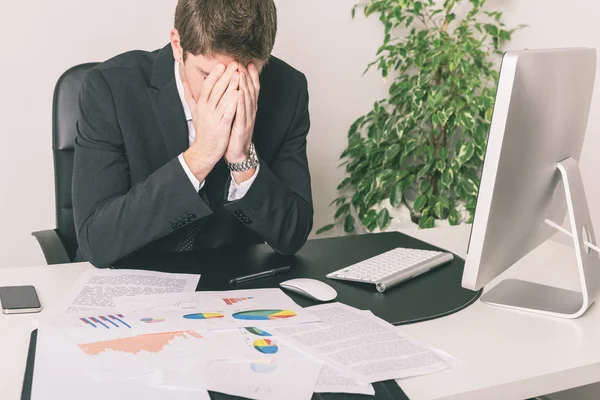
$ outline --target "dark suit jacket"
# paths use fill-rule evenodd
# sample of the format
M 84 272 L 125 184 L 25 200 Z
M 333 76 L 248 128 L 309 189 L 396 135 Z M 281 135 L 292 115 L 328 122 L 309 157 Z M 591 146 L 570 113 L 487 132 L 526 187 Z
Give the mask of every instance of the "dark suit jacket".
M 98 267 L 107 267 L 132 254 L 164 253 L 179 251 L 187 224 L 200 224 L 195 249 L 256 244 L 266 242 L 276 251 L 283 254 L 293 254 L 303 246 L 312 228 L 313 213 L 309 171 L 306 153 L 306 137 L 309 130 L 308 96 L 306 76 L 273 56 L 260 74 L 261 88 L 253 140 L 261 162 L 258 176 L 243 199 L 227 202 L 230 174 L 223 160 L 217 164 L 206 180 L 200 194 L 196 192 L 176 157 L 188 148 L 188 131 L 183 109 L 176 87 L 171 44 L 156 52 L 133 51 L 117 56 L 88 71 L 84 79 L 80 96 L 80 114 L 74 154 L 73 201 L 75 225 L 79 247 L 76 260 L 86 259 Z

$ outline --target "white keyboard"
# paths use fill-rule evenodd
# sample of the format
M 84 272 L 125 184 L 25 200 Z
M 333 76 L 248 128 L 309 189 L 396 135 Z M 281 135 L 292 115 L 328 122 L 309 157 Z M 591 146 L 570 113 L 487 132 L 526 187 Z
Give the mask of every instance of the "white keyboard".
M 369 283 L 375 284 L 378 291 L 383 292 L 387 289 L 402 282 L 420 275 L 436 267 L 452 261 L 454 257 L 451 253 L 435 251 L 401 248 L 397 248 L 326 275 L 327 278 L 341 280 Z

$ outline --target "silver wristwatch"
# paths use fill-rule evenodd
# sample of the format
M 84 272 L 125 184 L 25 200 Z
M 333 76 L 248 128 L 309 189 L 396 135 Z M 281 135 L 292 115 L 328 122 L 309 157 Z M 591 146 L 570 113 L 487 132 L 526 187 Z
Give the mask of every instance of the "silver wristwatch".
M 255 148 L 252 142 L 249 149 L 249 155 L 247 159 L 242 162 L 238 163 L 230 163 L 225 157 L 225 162 L 227 166 L 231 171 L 238 172 L 246 171 L 253 168 L 257 167 L 259 163 L 259 160 L 256 153 Z

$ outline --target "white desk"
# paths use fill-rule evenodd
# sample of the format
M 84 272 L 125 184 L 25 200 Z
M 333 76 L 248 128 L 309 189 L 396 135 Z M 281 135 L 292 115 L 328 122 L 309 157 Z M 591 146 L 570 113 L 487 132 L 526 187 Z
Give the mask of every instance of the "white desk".
M 453 399 L 520 399 L 567 389 L 600 381 L 600 308 L 592 306 L 584 316 L 574 321 L 560 320 L 488 306 L 479 301 L 462 311 L 444 318 L 402 327 L 405 331 L 427 344 L 445 351 L 464 362 L 464 366 L 430 375 L 403 380 L 399 382 L 406 394 L 413 400 Z M 20 395 L 30 333 L 33 328 L 33 315 L 0 316 L 0 392 L 3 400 L 18 399 Z M 577 285 L 572 249 L 562 244 L 548 242 L 499 278 L 514 277 L 575 289 Z M 84 269 L 93 268 L 87 262 L 78 264 L 0 269 L 0 284 L 5 285 L 34 284 L 45 310 L 53 308 Z M 416 237 L 464 256 L 470 230 L 469 226 L 407 232 Z

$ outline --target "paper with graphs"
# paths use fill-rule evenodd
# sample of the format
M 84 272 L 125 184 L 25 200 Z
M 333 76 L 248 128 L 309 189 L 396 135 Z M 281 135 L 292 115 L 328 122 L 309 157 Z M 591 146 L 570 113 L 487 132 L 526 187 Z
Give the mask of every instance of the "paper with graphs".
M 140 334 L 187 330 L 198 330 L 231 329 L 258 325 L 262 327 L 284 326 L 318 321 L 320 320 L 298 305 L 279 289 L 254 289 L 233 291 L 211 292 L 177 293 L 115 298 L 115 304 L 129 319 L 136 332 Z

